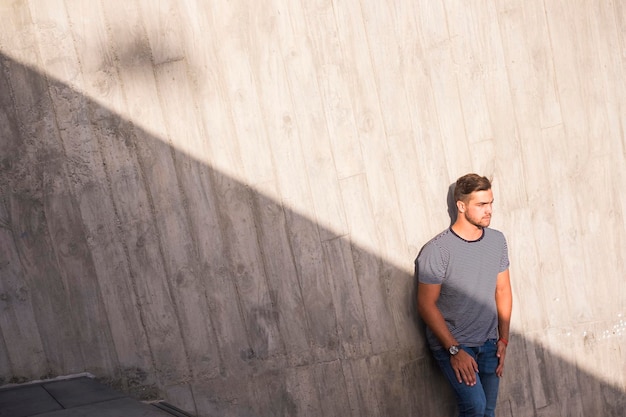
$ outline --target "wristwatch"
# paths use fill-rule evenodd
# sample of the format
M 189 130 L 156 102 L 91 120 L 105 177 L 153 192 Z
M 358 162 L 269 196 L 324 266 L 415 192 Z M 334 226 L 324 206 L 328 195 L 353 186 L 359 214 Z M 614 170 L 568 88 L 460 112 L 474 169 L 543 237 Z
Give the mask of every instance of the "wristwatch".
M 459 345 L 452 345 L 448 350 L 450 354 L 450 355 L 454 356 L 454 355 L 458 354 L 460 347 Z

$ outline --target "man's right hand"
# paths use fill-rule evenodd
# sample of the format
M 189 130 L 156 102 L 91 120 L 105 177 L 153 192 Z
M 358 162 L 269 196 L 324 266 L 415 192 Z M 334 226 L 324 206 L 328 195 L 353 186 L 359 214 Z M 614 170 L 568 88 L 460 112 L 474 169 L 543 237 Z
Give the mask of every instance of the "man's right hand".
M 451 365 L 456 375 L 458 382 L 467 384 L 468 386 L 472 386 L 476 384 L 476 374 L 478 371 L 478 367 L 477 363 L 472 356 L 462 349 L 458 353 L 450 358 Z

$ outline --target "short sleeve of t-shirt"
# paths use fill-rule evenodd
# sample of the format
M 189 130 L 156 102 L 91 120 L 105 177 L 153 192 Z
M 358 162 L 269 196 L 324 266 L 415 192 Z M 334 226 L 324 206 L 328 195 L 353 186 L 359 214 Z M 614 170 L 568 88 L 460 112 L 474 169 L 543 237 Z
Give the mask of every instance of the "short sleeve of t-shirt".
M 416 261 L 417 265 L 418 281 L 427 284 L 442 284 L 445 277 L 447 260 L 444 251 L 433 242 L 431 241 L 423 247 Z
M 502 234 L 502 238 L 504 242 L 504 244 L 503 251 L 500 263 L 500 272 L 502 272 L 509 268 L 510 264 L 509 258 L 508 255 L 508 247 L 506 239 Z

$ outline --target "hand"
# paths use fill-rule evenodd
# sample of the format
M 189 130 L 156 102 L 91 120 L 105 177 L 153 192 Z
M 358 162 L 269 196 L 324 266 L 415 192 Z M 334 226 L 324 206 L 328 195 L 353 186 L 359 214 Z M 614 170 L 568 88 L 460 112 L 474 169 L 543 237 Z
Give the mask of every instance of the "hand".
M 497 343 L 497 351 L 496 355 L 499 359 L 497 368 L 496 369 L 496 374 L 498 377 L 502 377 L 504 368 L 504 363 L 506 355 L 506 351 L 507 345 L 503 342 L 500 339 Z
M 456 375 L 458 382 L 467 384 L 468 386 L 472 386 L 476 384 L 476 374 L 478 371 L 478 367 L 477 363 L 472 356 L 468 354 L 464 349 L 460 349 L 459 353 L 450 357 L 451 365 Z

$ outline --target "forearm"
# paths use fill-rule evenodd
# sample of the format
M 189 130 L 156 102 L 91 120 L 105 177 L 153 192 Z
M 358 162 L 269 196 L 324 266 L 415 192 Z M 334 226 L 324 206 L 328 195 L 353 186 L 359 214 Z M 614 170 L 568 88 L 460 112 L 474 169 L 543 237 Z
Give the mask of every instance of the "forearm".
M 512 295 L 510 289 L 508 291 L 506 289 L 496 292 L 496 304 L 498 319 L 498 329 L 499 337 L 508 340 L 509 336 L 510 323 L 512 308 Z
M 430 329 L 445 349 L 447 349 L 453 345 L 457 345 L 458 343 L 448 328 L 444 318 L 439 309 L 434 305 L 420 305 L 418 309 L 420 315 L 425 323 Z
M 504 320 L 499 318 L 498 325 L 498 332 L 499 338 L 505 339 L 508 343 L 509 337 L 509 326 L 510 320 Z

